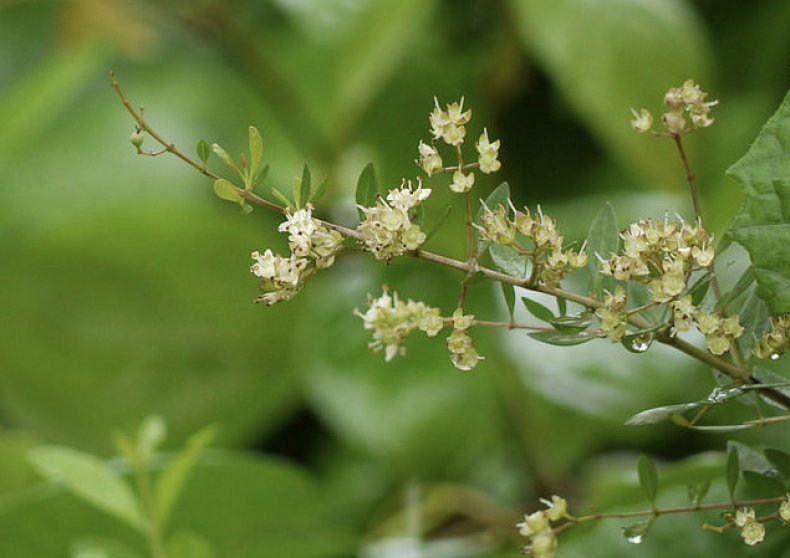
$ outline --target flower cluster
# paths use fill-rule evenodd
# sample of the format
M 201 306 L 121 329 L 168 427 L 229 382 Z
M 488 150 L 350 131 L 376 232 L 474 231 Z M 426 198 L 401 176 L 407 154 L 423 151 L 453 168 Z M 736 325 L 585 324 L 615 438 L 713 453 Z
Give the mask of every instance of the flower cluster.
M 744 330 L 740 324 L 738 315 L 731 316 L 725 318 L 714 312 L 709 313 L 698 310 L 694 316 L 698 330 L 705 336 L 708 350 L 715 355 L 720 355 L 729 350 L 734 340 L 741 336 Z
M 604 306 L 596 309 L 595 314 L 600 320 L 600 328 L 602 333 L 611 339 L 612 342 L 620 342 L 626 333 L 627 316 L 625 310 L 627 299 L 626 291 L 618 285 L 613 294 L 605 290 Z
M 454 193 L 466 193 L 470 191 L 475 181 L 475 174 L 469 170 L 476 166 L 486 175 L 498 171 L 501 167 L 499 157 L 500 140 L 490 141 L 487 130 L 483 131 L 476 144 L 478 159 L 476 164 L 463 165 L 461 148 L 466 136 L 466 130 L 465 125 L 471 120 L 471 110 L 463 111 L 463 100 L 447 105 L 445 111 L 440 108 L 438 99 L 434 98 L 435 108 L 429 116 L 429 120 L 433 138 L 431 146 L 421 141 L 418 145 L 419 159 L 415 162 L 425 171 L 428 176 L 445 171 L 454 171 L 450 188 Z M 446 168 L 436 145 L 439 140 L 443 140 L 446 144 L 456 147 L 458 160 L 458 165 Z
M 471 110 L 463 111 L 463 98 L 458 102 L 451 103 L 446 106 L 446 110 L 442 110 L 439 105 L 438 99 L 434 98 L 435 104 L 435 108 L 429 116 L 429 121 L 431 126 L 431 130 L 434 140 L 443 139 L 448 145 L 459 146 L 463 143 L 466 133 L 465 125 L 471 120 Z
M 764 540 L 766 530 L 763 524 L 756 520 L 755 515 L 755 510 L 752 508 L 742 508 L 736 512 L 734 520 L 735 525 L 741 529 L 741 535 L 747 545 L 753 546 Z
M 300 290 L 306 277 L 305 271 L 309 263 L 307 259 L 297 257 L 293 254 L 288 258 L 273 254 L 268 248 L 262 255 L 258 251 L 252 252 L 251 257 L 255 262 L 251 267 L 251 272 L 261 279 L 260 286 L 264 293 L 257 298 L 255 302 L 264 302 L 270 306 L 278 302 L 289 300 Z
M 551 522 L 555 522 L 567 517 L 567 502 L 562 498 L 554 495 L 550 501 L 541 498 L 541 502 L 547 506 L 547 510 L 540 510 L 524 516 L 524 521 L 516 525 L 521 535 L 529 538 L 529 544 L 524 547 L 524 552 L 529 554 L 534 558 L 552 558 L 556 552 L 557 544 L 557 536 L 551 526 Z
M 308 204 L 305 208 L 300 209 L 293 213 L 286 209 L 286 220 L 278 226 L 278 231 L 288 233 L 289 247 L 294 255 L 298 257 L 310 257 L 315 263 L 316 267 L 320 269 L 330 267 L 334 262 L 335 256 L 342 246 L 342 235 L 338 232 L 328 228 L 312 217 L 312 205 Z
M 564 238 L 557 229 L 556 222 L 538 207 L 536 215 L 532 216 L 527 208 L 525 212 L 518 211 L 510 204 L 510 212 L 500 203 L 493 211 L 484 204 L 479 226 L 475 225 L 483 239 L 507 246 L 513 246 L 516 251 L 529 255 L 534 265 L 540 268 L 539 280 L 544 284 L 551 286 L 558 284 L 567 272 L 587 265 L 588 257 L 583 245 L 579 250 L 563 248 Z M 529 241 L 530 246 L 521 246 L 517 233 Z
M 711 126 L 715 120 L 709 114 L 712 107 L 716 105 L 717 101 L 706 102 L 707 92 L 701 90 L 699 86 L 692 80 L 688 80 L 679 87 L 673 87 L 665 94 L 664 103 L 669 110 L 662 115 L 661 119 L 668 134 L 677 135 L 687 132 L 687 121 L 686 116 L 690 117 L 692 129 L 703 128 Z M 653 116 L 647 109 L 643 108 L 638 112 L 633 109 L 631 111 L 634 117 L 630 122 L 631 127 L 640 134 L 652 130 Z
M 474 320 L 474 316 L 470 315 L 463 315 L 463 309 L 457 308 L 454 312 L 452 319 L 454 330 L 447 339 L 447 344 L 453 365 L 460 370 L 465 371 L 473 369 L 482 358 L 477 352 L 473 346 L 468 330 L 471 326 Z
M 251 272 L 261 279 L 260 286 L 264 293 L 255 300 L 270 305 L 288 300 L 299 291 L 308 277 L 318 269 L 330 267 L 334 262 L 336 254 L 342 247 L 342 237 L 338 232 L 328 228 L 312 217 L 312 207 L 309 203 L 305 208 L 292 212 L 286 209 L 286 219 L 278 228 L 279 232 L 287 232 L 291 254 L 288 258 L 277 255 L 268 249 L 262 254 L 256 250 L 251 256 L 255 263 L 251 267 Z M 312 260 L 314 267 L 309 266 Z
M 692 304 L 692 295 L 686 295 L 670 303 L 672 311 L 672 322 L 675 329 L 681 332 L 688 331 L 695 323 L 699 332 L 705 336 L 708 349 L 713 354 L 720 355 L 729 350 L 734 340 L 741 336 L 744 330 L 740 324 L 738 316 L 723 317 L 715 312 L 711 313 L 700 311 Z
M 368 310 L 363 314 L 357 311 L 354 312 L 363 319 L 365 329 L 373 330 L 374 341 L 369 344 L 370 348 L 377 352 L 383 349 L 385 353 L 385 360 L 390 361 L 398 354 L 405 355 L 405 348 L 401 345 L 414 329 L 419 329 L 431 337 L 436 336 L 443 327 L 443 320 L 438 309 L 430 307 L 421 302 L 399 300 L 396 292 L 391 297 L 384 286 L 383 295 L 377 298 L 369 296 L 368 301 Z
M 653 301 L 658 303 L 670 301 L 685 290 L 688 278 L 693 271 L 711 266 L 715 254 L 712 245 L 713 237 L 698 223 L 693 226 L 679 217 L 679 223 L 672 223 L 667 220 L 656 222 L 650 220 L 633 223 L 620 234 L 623 240 L 623 249 L 621 254 L 612 254 L 608 260 L 598 255 L 601 265 L 601 273 L 612 276 L 619 280 L 634 280 L 649 285 Z
M 753 354 L 758 358 L 776 360 L 785 352 L 790 345 L 790 314 L 785 314 L 780 317 L 775 319 L 771 318 L 771 330 L 764 335 L 763 338 L 758 341 L 753 350 Z
M 380 196 L 374 207 L 359 207 L 364 214 L 365 218 L 358 228 L 366 249 L 373 253 L 378 260 L 389 260 L 395 257 L 417 249 L 425 241 L 426 236 L 418 224 L 412 222 L 410 212 L 431 194 L 431 189 L 422 188 L 421 182 L 415 190 L 410 183 L 404 182 L 400 188 L 391 190 L 384 201 Z

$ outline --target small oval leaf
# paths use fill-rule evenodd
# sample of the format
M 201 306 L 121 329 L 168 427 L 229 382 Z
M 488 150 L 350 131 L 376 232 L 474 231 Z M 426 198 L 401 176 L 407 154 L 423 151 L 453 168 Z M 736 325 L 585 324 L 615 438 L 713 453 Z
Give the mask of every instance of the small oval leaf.
M 242 202 L 243 199 L 238 190 L 240 190 L 226 179 L 221 178 L 214 182 L 214 192 L 221 199 L 238 203 Z
M 571 346 L 585 343 L 597 338 L 596 336 L 585 332 L 571 333 L 573 334 L 556 331 L 539 331 L 529 333 L 528 336 L 541 342 L 553 345 L 562 346 Z
M 250 175 L 255 176 L 261 164 L 263 157 L 263 139 L 259 131 L 253 126 L 249 126 L 249 139 L 250 161 Z

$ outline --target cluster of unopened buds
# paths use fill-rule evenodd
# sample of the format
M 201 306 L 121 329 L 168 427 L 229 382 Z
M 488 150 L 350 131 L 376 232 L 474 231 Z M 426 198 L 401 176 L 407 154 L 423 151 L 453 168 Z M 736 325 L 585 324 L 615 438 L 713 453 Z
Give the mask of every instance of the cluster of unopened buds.
M 550 501 L 544 499 L 540 500 L 548 508 L 525 515 L 524 520 L 516 525 L 521 535 L 528 538 L 529 542 L 524 548 L 524 552 L 535 558 L 552 558 L 555 554 L 558 543 L 557 537 L 550 523 L 568 518 L 566 501 L 561 497 L 554 495 Z
M 464 166 L 461 149 L 466 137 L 466 126 L 471 118 L 471 110 L 463 111 L 463 100 L 449 104 L 442 110 L 435 98 L 435 107 L 429 118 L 433 138 L 430 145 L 420 141 L 418 145 L 419 159 L 415 162 L 430 176 L 443 172 L 453 172 L 450 188 L 455 193 L 466 193 L 470 191 L 475 181 L 474 168 L 485 174 L 489 174 L 498 171 L 501 167 L 499 156 L 500 140 L 491 141 L 485 128 L 476 143 L 478 155 L 476 162 Z M 455 154 L 458 160 L 458 165 L 445 167 L 437 146 L 439 141 L 456 148 Z
M 517 252 L 529 256 L 539 273 L 535 278 L 545 285 L 552 286 L 557 284 L 568 271 L 586 266 L 588 259 L 584 244 L 578 251 L 572 248 L 563 249 L 564 238 L 557 229 L 556 222 L 539 208 L 533 217 L 527 208 L 524 213 L 516 209 L 511 203 L 509 209 L 500 204 L 492 210 L 484 204 L 480 225 L 475 225 L 483 239 L 505 246 L 513 247 Z M 520 245 L 522 240 L 529 241 L 527 246 Z
M 312 216 L 312 205 L 307 206 L 294 212 L 286 209 L 286 220 L 278 226 L 278 231 L 288 233 L 289 246 L 291 253 L 289 257 L 284 257 L 274 254 L 269 248 L 262 254 L 256 250 L 251 256 L 255 263 L 251 267 L 251 272 L 261 279 L 260 286 L 263 292 L 256 300 L 270 305 L 290 299 L 300 290 L 306 280 L 318 269 L 330 267 L 334 262 L 336 254 L 342 247 L 342 236 L 336 231 L 328 228 Z
M 626 334 L 627 316 L 625 309 L 627 298 L 626 292 L 622 287 L 618 285 L 613 293 L 606 291 L 604 293 L 603 307 L 596 309 L 595 313 L 600 321 L 600 329 L 603 334 L 608 337 L 614 342 L 620 342 Z
M 659 134 L 678 136 L 698 128 L 703 128 L 711 126 L 715 120 L 709 114 L 712 107 L 717 105 L 717 101 L 705 101 L 709 93 L 702 91 L 694 81 L 689 79 L 680 86 L 671 88 L 664 96 L 664 103 L 669 110 L 660 117 L 667 132 L 659 132 Z M 653 116 L 647 109 L 642 108 L 638 111 L 632 109 L 633 118 L 630 122 L 631 127 L 636 131 L 642 133 L 651 131 L 653 126 Z M 687 128 L 688 123 L 687 116 L 691 122 L 691 127 Z
M 435 337 L 444 326 L 452 323 L 453 331 L 447 339 L 447 343 L 453 365 L 460 370 L 472 370 L 481 358 L 473 346 L 468 330 L 473 324 L 474 316 L 464 315 L 460 308 L 455 311 L 452 318 L 445 319 L 441 317 L 439 309 L 409 299 L 405 302 L 399 299 L 397 293 L 389 294 L 385 286 L 380 297 L 368 296 L 368 310 L 364 313 L 354 311 L 363 320 L 365 329 L 373 330 L 373 340 L 369 345 L 373 351 L 384 351 L 386 362 L 398 355 L 405 355 L 406 350 L 403 344 L 408 336 L 415 330 L 423 331 L 430 337 Z
M 776 360 L 785 352 L 790 345 L 790 314 L 785 314 L 779 317 L 771 319 L 771 330 L 764 335 L 756 344 L 753 350 L 753 354 L 758 358 Z

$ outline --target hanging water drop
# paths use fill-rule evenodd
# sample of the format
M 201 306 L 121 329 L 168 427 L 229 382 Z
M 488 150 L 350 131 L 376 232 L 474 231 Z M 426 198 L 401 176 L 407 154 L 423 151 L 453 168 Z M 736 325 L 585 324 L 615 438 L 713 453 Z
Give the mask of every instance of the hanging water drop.
M 653 334 L 642 334 L 634 337 L 631 343 L 631 347 L 634 352 L 642 353 L 648 350 L 652 343 L 653 339 Z
M 781 356 L 777 353 L 771 353 L 770 355 L 770 359 L 773 360 L 778 360 L 780 357 Z
M 626 536 L 627 543 L 628 542 L 634 544 L 640 544 L 644 541 L 643 540 L 644 537 L 642 533 L 638 533 L 640 534 L 635 534 L 630 536 Z

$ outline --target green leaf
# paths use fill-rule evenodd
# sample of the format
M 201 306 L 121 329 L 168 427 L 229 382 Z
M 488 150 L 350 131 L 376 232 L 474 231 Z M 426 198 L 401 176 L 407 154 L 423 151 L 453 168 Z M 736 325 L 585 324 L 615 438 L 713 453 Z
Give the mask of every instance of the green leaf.
M 272 195 L 285 207 L 292 209 L 294 208 L 293 203 L 282 193 L 276 188 L 272 186 L 271 191 Z
M 712 275 L 708 272 L 706 272 L 700 276 L 688 290 L 686 294 L 691 294 L 692 298 L 692 304 L 695 306 L 699 306 L 702 302 L 709 289 L 712 277 Z
M 730 499 L 735 499 L 735 492 L 738 482 L 740 474 L 740 467 L 737 449 L 733 446 L 729 445 L 727 456 L 726 471 L 726 479 L 728 491 Z
M 218 144 L 215 143 L 211 145 L 212 149 L 228 167 L 238 172 L 243 179 L 244 174 L 230 155 Z
M 481 225 L 482 216 L 484 212 L 484 205 L 492 210 L 501 204 L 507 208 L 507 201 L 510 197 L 510 190 L 507 182 L 503 182 L 493 190 L 489 196 L 484 201 L 477 211 L 474 220 L 474 224 Z M 483 254 L 490 244 L 490 241 L 481 238 L 477 229 L 474 230 L 475 238 L 476 253 L 478 257 Z
M 164 440 L 166 436 L 166 425 L 163 418 L 157 415 L 153 415 L 146 418 L 141 425 L 138 431 L 136 450 L 137 455 L 139 455 L 143 463 L 146 464 L 151 457 Z
M 786 250 L 790 242 L 790 92 L 777 111 L 767 122 L 746 154 L 726 172 L 740 184 L 746 198 L 742 207 L 732 224 L 731 229 L 734 239 L 749 252 L 758 294 L 768 305 L 773 315 L 790 312 L 790 251 Z
M 30 451 L 29 458 L 35 470 L 48 480 L 62 483 L 79 498 L 112 515 L 144 533 L 146 529 L 146 523 L 141 513 L 139 504 L 128 485 L 102 461 L 92 455 L 69 448 L 57 446 L 41 446 Z
M 535 317 L 542 321 L 551 323 L 555 318 L 553 312 L 540 303 L 527 297 L 521 297 L 521 299 L 528 311 Z
M 591 279 L 590 293 L 594 296 L 599 296 L 604 288 L 613 293 L 615 283 L 613 278 L 600 273 L 601 265 L 596 255 L 600 255 L 603 259 L 608 259 L 613 252 L 618 252 L 620 240 L 617 219 L 613 206 L 607 202 L 599 211 L 592 223 L 587 236 L 588 267 Z
M 205 539 L 199 535 L 191 531 L 179 530 L 167 540 L 167 558 L 213 558 L 215 554 L 210 543 Z
M 685 403 L 658 407 L 643 411 L 634 415 L 627 420 L 624 424 L 633 426 L 658 423 L 669 419 L 674 415 L 683 413 L 700 407 L 700 403 L 696 402 Z
M 652 459 L 643 453 L 639 458 L 637 468 L 639 481 L 642 488 L 651 505 L 654 506 L 657 493 L 658 481 L 656 466 Z
M 506 283 L 499 283 L 504 297 L 509 316 L 511 323 L 514 319 L 515 301 L 515 289 L 513 285 Z
M 754 273 L 750 265 L 743 273 L 736 283 L 733 289 L 723 295 L 716 304 L 715 309 L 718 310 L 725 308 L 742 294 L 751 286 L 754 281 Z
M 749 424 L 721 425 L 701 425 L 703 426 L 687 424 L 685 426 L 692 430 L 720 433 L 725 433 L 742 431 L 751 429 L 755 427 L 755 425 Z
M 775 467 L 782 479 L 790 480 L 790 454 L 780 450 L 771 448 L 769 448 L 764 451 L 765 456 Z
M 301 181 L 301 188 L 299 194 L 299 206 L 302 207 L 307 204 L 310 199 L 311 195 L 311 175 L 307 164 L 304 164 L 303 171 Z
M 363 170 L 358 179 L 357 184 L 355 197 L 357 205 L 364 207 L 372 207 L 376 204 L 379 188 L 375 170 L 372 163 L 368 163 Z M 359 209 L 360 219 L 365 214 Z
M 549 323 L 562 333 L 574 334 L 585 330 L 591 326 L 591 314 L 587 313 L 579 315 L 563 316 L 552 319 Z M 559 298 L 556 300 L 565 300 L 560 298 Z
M 774 475 L 764 474 L 752 471 L 743 471 L 743 477 L 750 497 L 762 498 L 767 497 L 772 497 L 786 493 L 787 491 L 782 481 Z
M 154 493 L 158 518 L 162 525 L 166 525 L 168 521 L 174 505 L 182 491 L 190 474 L 197 463 L 203 451 L 214 439 L 217 433 L 217 427 L 211 426 L 193 435 L 188 441 L 185 449 L 171 458 L 166 468 L 157 481 Z
M 750 292 L 749 296 L 745 298 L 741 307 L 738 312 L 740 325 L 744 328 L 743 334 L 737 340 L 741 352 L 748 357 L 751 353 L 756 337 L 760 336 L 767 329 L 768 325 L 769 312 L 767 303 L 758 295 L 757 288 Z
M 310 197 L 310 201 L 315 205 L 319 203 L 326 193 L 327 189 L 327 181 L 325 178 L 320 184 L 318 188 L 312 193 Z
M 143 555 L 116 540 L 93 536 L 82 538 L 70 546 L 70 558 L 142 558 Z
M 571 346 L 586 343 L 598 337 L 585 332 L 571 333 L 565 333 L 557 331 L 539 331 L 528 333 L 528 336 L 541 342 L 548 344 L 559 346 Z
M 499 271 L 518 278 L 526 278 L 528 258 L 525 256 L 518 254 L 512 247 L 491 243 L 488 249 L 494 265 Z
M 788 384 L 787 378 L 772 371 L 766 368 L 755 366 L 753 369 L 753 376 L 763 383 L 752 386 L 747 386 L 751 389 L 756 389 L 763 400 L 772 405 L 786 411 L 786 406 L 781 402 L 777 402 L 770 398 L 768 394 L 763 393 L 763 389 L 771 389 L 782 395 L 786 398 L 790 399 L 790 388 Z
M 690 484 L 688 487 L 688 496 L 691 503 L 694 507 L 700 505 L 710 489 L 711 483 L 709 479 L 697 484 Z
M 249 140 L 250 160 L 249 175 L 254 177 L 260 167 L 263 157 L 264 148 L 263 145 L 263 139 L 259 131 L 253 126 L 249 126 Z
M 241 203 L 244 199 L 239 192 L 239 189 L 229 181 L 223 178 L 220 178 L 215 181 L 213 186 L 215 194 L 221 199 L 238 203 Z
M 641 544 L 652 526 L 657 516 L 652 516 L 650 519 L 638 522 L 622 527 L 622 533 L 627 542 L 634 544 Z
M 565 317 L 567 312 L 567 302 L 565 298 L 560 297 L 556 297 L 558 308 L 560 315 L 560 316 Z
M 514 15 L 513 24 L 528 47 L 531 55 L 549 76 L 553 86 L 559 91 L 590 132 L 623 164 L 658 183 L 679 185 L 682 178 L 673 165 L 668 165 L 669 147 L 658 144 L 654 138 L 636 135 L 628 125 L 630 109 L 644 106 L 653 109 L 657 120 L 662 111 L 661 98 L 669 87 L 679 85 L 691 76 L 705 87 L 708 82 L 710 54 L 704 24 L 684 0 L 663 0 L 659 2 L 623 0 L 508 0 Z
M 205 166 L 210 157 L 212 152 L 209 143 L 205 140 L 200 140 L 197 145 L 196 150 L 199 158 L 203 164 Z
M 270 169 L 270 165 L 266 164 L 258 170 L 258 172 L 254 174 L 251 182 L 253 189 L 257 184 L 262 184 L 265 180 L 268 174 Z

